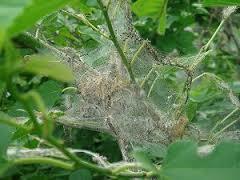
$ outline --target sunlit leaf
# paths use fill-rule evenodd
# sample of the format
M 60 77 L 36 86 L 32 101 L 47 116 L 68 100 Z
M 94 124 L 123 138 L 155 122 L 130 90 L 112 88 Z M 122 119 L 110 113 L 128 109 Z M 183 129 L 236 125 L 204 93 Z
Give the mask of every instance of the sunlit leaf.
M 60 81 L 67 82 L 72 82 L 74 78 L 73 74 L 70 68 L 51 57 L 43 56 L 35 55 L 37 56 L 32 56 L 31 58 L 26 64 L 23 69 L 23 71 L 40 75 L 43 75 Z
M 208 155 L 204 156 L 199 156 L 197 153 L 197 144 L 191 142 L 185 141 L 181 142 L 177 142 L 173 144 L 169 147 L 167 155 L 165 160 L 164 160 L 160 174 L 164 179 L 175 180 L 183 179 L 186 180 L 202 180 L 204 176 L 204 180 L 224 180 L 228 179 L 229 180 L 237 180 L 240 175 L 239 167 L 240 168 L 240 143 L 222 143 L 215 148 L 213 152 Z
M 57 10 L 72 1 L 70 0 L 53 0 L 49 1 L 41 0 L 20 0 L 22 1 L 16 0 L 1 0 L 0 5 L 0 25 L 1 23 L 0 31 L 7 31 L 8 36 L 13 36 L 24 30 L 25 30 L 35 24 L 39 19 L 52 12 L 56 10 Z
M 133 153 L 134 158 L 139 162 L 143 165 L 142 166 L 148 170 L 152 171 L 156 171 L 156 167 L 154 166 L 146 152 L 145 152 L 141 149 L 136 149 Z
M 203 3 L 204 5 L 209 6 L 231 6 L 235 5 L 239 6 L 240 4 L 240 0 L 204 0 Z

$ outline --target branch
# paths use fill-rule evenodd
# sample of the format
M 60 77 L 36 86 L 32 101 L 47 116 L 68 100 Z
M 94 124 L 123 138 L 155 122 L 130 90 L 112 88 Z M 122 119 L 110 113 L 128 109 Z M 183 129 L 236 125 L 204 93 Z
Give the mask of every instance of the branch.
M 84 23 L 84 24 L 88 26 L 93 30 L 107 39 L 111 40 L 109 36 L 109 35 L 106 34 L 96 27 L 82 14 L 75 14 L 65 10 L 61 10 L 62 12 L 79 20 Z
M 68 170 L 74 170 L 75 168 L 74 169 L 74 164 L 65 162 L 60 160 L 52 159 L 54 158 L 42 157 L 33 157 L 31 158 L 24 158 L 13 160 L 11 163 L 16 166 L 17 165 L 21 165 L 38 164 L 38 165 L 41 164 L 50 165 L 56 167 L 57 167 Z
M 60 152 L 57 150 L 53 148 L 41 148 L 31 149 L 14 147 L 10 147 L 7 151 L 7 155 L 8 159 L 25 158 L 44 157 L 52 157 L 57 158 L 66 159 L 66 156 L 65 156 Z M 107 162 L 107 158 L 99 155 L 99 154 L 91 152 L 91 151 L 80 149 L 69 149 L 70 152 L 75 153 L 82 153 L 92 157 L 93 161 L 97 162 L 100 165 L 105 166 L 105 167 L 109 165 L 109 162 Z
M 120 45 L 114 32 L 112 24 L 108 14 L 107 8 L 104 6 L 101 0 L 97 0 L 99 4 L 104 16 L 110 33 L 112 42 L 113 42 L 121 58 L 122 62 L 125 66 L 130 76 L 132 82 L 134 83 L 136 82 L 135 79 L 131 66 L 127 59 L 127 58 L 124 53 L 123 50 L 122 50 Z

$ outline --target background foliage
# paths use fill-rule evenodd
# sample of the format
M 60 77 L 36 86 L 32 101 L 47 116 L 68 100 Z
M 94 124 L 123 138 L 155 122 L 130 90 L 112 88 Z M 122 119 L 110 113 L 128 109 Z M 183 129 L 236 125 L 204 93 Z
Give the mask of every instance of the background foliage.
M 1 0 L 0 5 L 0 46 L 1 50 L 0 59 L 0 118 L 4 121 L 20 116 L 27 118 L 26 108 L 9 92 L 9 79 L 13 77 L 11 86 L 16 86 L 20 93 L 24 93 L 34 89 L 42 98 L 48 110 L 60 105 L 62 100 L 61 94 L 67 83 L 71 82 L 73 78 L 70 70 L 64 66 L 50 63 L 49 57 L 35 56 L 35 61 L 23 62 L 19 62 L 19 57 L 24 57 L 25 61 L 28 61 L 27 56 L 35 53 L 35 49 L 18 44 L 14 38 L 22 32 L 27 30 L 36 34 L 41 30 L 41 36 L 56 46 L 72 47 L 78 50 L 83 49 L 92 49 L 101 44 L 101 40 L 96 32 L 73 17 L 57 11 L 67 5 L 86 14 L 89 21 L 96 26 L 103 24 L 105 21 L 97 2 L 93 0 L 70 1 L 60 0 L 43 1 L 39 0 L 9 1 Z M 221 10 L 217 8 L 209 8 L 201 5 L 202 2 L 195 0 L 155 0 L 149 1 L 139 0 L 132 2 L 132 10 L 134 14 L 134 24 L 143 38 L 150 39 L 152 45 L 165 54 L 169 53 L 184 56 L 189 56 L 197 52 L 199 48 L 207 42 L 221 21 Z M 196 154 L 196 144 L 189 142 L 179 142 L 170 146 L 167 152 L 161 152 L 158 147 L 153 147 L 150 151 L 139 149 L 132 155 L 148 170 L 159 175 L 158 178 L 164 178 L 179 179 L 181 174 L 181 179 L 202 179 L 200 173 L 204 172 L 206 179 L 236 179 L 239 175 L 239 144 L 227 143 L 220 144 L 215 152 L 203 159 L 199 158 Z M 220 32 L 211 47 L 213 51 L 201 65 L 201 71 L 212 73 L 220 77 L 230 86 L 235 94 L 239 97 L 240 91 L 240 36 L 239 13 L 235 13 Z M 223 116 L 231 111 L 232 107 L 226 99 L 226 94 L 221 92 L 211 79 L 207 78 L 193 86 L 186 111 L 187 116 L 190 121 L 210 129 Z M 116 141 L 110 135 L 85 130 L 71 129 L 58 125 L 52 133 L 57 137 L 65 140 L 66 147 L 81 149 L 87 149 L 107 157 L 110 162 L 116 162 L 121 160 L 121 155 Z M 68 179 L 72 180 L 79 179 L 103 179 L 107 177 L 89 169 L 81 169 L 74 171 L 68 171 L 46 165 L 38 165 L 26 166 L 11 167 L 3 176 L 4 179 Z M 9 145 L 21 146 L 32 149 L 39 147 L 42 142 L 20 129 L 0 124 L 0 174 L 12 164 L 6 160 L 6 150 Z M 215 6 L 240 5 L 239 1 L 204 0 L 205 5 Z M 42 108 L 30 101 L 32 109 L 38 112 L 41 117 Z M 159 171 L 152 163 L 158 164 L 163 161 L 163 168 Z M 177 83 L 177 78 L 173 76 L 168 80 Z M 88 62 L 98 67 L 100 62 Z M 232 170 L 226 172 L 221 169 L 225 167 Z M 32 124 L 28 120 L 25 125 Z M 28 64 L 23 67 L 22 63 Z M 236 124 L 237 129 L 240 124 Z

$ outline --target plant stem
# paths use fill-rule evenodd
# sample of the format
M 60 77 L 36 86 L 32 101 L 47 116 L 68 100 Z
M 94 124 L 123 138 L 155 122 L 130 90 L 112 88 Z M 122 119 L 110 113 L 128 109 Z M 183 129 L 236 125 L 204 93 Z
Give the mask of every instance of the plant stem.
M 194 70 L 196 67 L 200 62 L 200 61 L 196 63 L 194 67 L 190 67 L 190 72 L 187 73 L 191 74 L 191 77 L 186 80 L 182 95 L 184 95 L 186 92 L 186 97 L 184 102 L 182 103 L 184 104 L 180 103 L 180 108 L 176 111 L 178 111 L 177 114 L 180 114 L 176 116 L 178 117 L 182 112 L 182 111 L 188 100 L 190 91 L 191 89 L 191 85 L 193 80 L 192 79 L 192 75 L 194 72 Z M 226 20 L 226 18 L 224 18 L 219 25 L 207 43 L 201 48 L 196 57 L 196 61 L 197 60 L 201 57 L 201 55 L 204 51 L 206 54 L 209 47 L 221 29 L 224 24 Z M 197 78 L 193 79 L 196 80 L 196 79 Z
M 9 87 L 10 91 L 16 98 L 18 100 L 24 105 L 24 107 L 28 112 L 31 119 L 34 120 L 35 124 L 35 128 L 39 128 L 40 136 L 41 137 L 46 140 L 49 144 L 53 146 L 61 152 L 67 157 L 75 163 L 75 165 L 63 162 L 62 161 L 50 158 L 39 157 L 37 158 L 30 158 L 18 159 L 12 162 L 16 165 L 21 164 L 47 164 L 51 165 L 65 169 L 72 170 L 82 167 L 92 170 L 96 172 L 110 176 L 137 177 L 142 177 L 146 176 L 150 173 L 148 172 L 132 172 L 114 173 L 110 168 L 106 167 L 102 167 L 90 162 L 88 162 L 80 158 L 72 152 L 67 149 L 64 145 L 60 143 L 57 139 L 50 135 L 46 136 L 42 136 L 42 130 L 40 126 L 37 121 L 36 117 L 30 104 L 27 97 L 30 97 L 28 96 L 20 96 L 16 90 L 12 87 Z M 9 121 L 7 123 L 15 127 L 21 127 L 15 122 Z M 5 119 L 3 122 L 7 121 Z M 11 83 L 11 81 L 8 82 Z
M 129 177 L 134 178 L 144 178 L 144 177 L 152 179 L 151 178 L 152 176 L 152 178 L 157 176 L 157 173 L 155 172 L 150 171 L 152 172 L 129 172 L 119 173 L 118 176 L 122 177 L 126 177 L 131 178 Z
M 205 72 L 201 74 L 196 77 L 191 81 L 194 82 L 199 79 L 203 77 L 204 76 L 209 75 L 207 74 L 209 73 Z
M 157 73 L 157 75 L 152 84 L 149 90 L 147 97 L 151 97 L 150 96 L 155 85 L 160 76 L 161 75 Z
M 96 172 L 110 176 L 114 176 L 131 177 L 152 177 L 157 175 L 152 172 L 128 172 L 118 173 L 120 174 L 115 173 L 109 168 L 105 167 L 101 167 L 92 163 L 85 161 L 78 157 L 67 149 L 53 137 L 48 137 L 46 140 L 60 151 L 66 156 L 75 162 L 78 167 L 83 167 L 92 170 Z
M 104 33 L 96 27 L 82 14 L 74 14 L 70 12 L 65 10 L 60 10 L 63 12 L 68 15 L 73 17 L 81 21 L 86 25 L 88 26 L 96 32 L 98 33 L 107 39 L 110 39 L 109 35 L 108 35 Z
M 83 160 L 67 149 L 53 137 L 51 136 L 46 139 L 51 145 L 52 145 L 60 151 L 66 156 L 70 159 L 74 161 L 78 167 L 84 167 L 95 171 L 99 173 L 105 174 L 112 175 L 112 171 L 110 169 L 98 166 L 89 162 Z
M 129 74 L 130 78 L 133 83 L 136 83 L 134 75 L 130 64 L 127 59 L 127 58 L 124 53 L 123 50 L 122 50 L 120 45 L 114 32 L 112 24 L 108 14 L 108 12 L 106 8 L 103 4 L 101 0 L 97 0 L 98 4 L 99 4 L 104 16 L 110 33 L 112 42 L 113 42 L 121 58 L 122 62 L 125 66 Z
M 149 78 L 152 73 L 155 69 L 155 67 L 152 67 L 146 76 L 143 80 L 140 85 L 141 88 L 143 88 L 146 82 Z
M 131 61 L 131 67 L 136 61 L 138 56 L 141 52 L 147 43 L 147 41 L 144 41 L 142 45 L 138 48 L 137 52 L 135 53 Z
M 205 46 L 203 46 L 201 50 L 200 51 L 200 52 L 205 51 L 207 51 L 210 45 L 215 38 L 219 31 L 220 31 L 226 20 L 227 19 L 223 19 L 217 28 L 214 33 Z
M 211 133 L 210 137 L 213 137 L 212 133 L 216 130 L 218 126 L 222 124 L 234 114 L 240 109 L 238 107 L 236 108 L 223 119 L 221 121 L 217 122 L 215 126 L 214 126 L 210 132 L 211 132 Z
M 213 140 L 219 135 L 227 129 L 233 125 L 240 120 L 238 119 L 231 122 L 231 123 L 226 126 L 216 133 L 214 134 L 210 140 L 211 142 Z
M 130 168 L 137 168 L 135 167 L 140 168 L 138 167 L 142 168 L 141 165 L 142 164 L 136 163 L 128 163 L 123 165 L 119 167 L 118 167 L 113 170 L 114 173 L 118 173 L 128 170 Z
M 25 158 L 17 159 L 12 162 L 14 166 L 15 165 L 20 165 L 37 164 L 43 164 L 50 165 L 56 167 L 57 167 L 68 170 L 73 170 L 75 169 L 73 164 L 71 163 L 64 162 L 60 160 L 55 159 L 46 157 L 34 157 L 32 158 Z

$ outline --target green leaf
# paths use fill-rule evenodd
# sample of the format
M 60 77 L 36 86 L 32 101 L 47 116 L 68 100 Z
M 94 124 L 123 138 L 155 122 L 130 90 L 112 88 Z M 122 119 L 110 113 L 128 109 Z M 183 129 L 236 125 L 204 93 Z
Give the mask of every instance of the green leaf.
M 144 168 L 150 171 L 157 171 L 156 167 L 153 164 L 146 152 L 141 149 L 136 149 L 135 151 L 134 149 L 133 156 L 137 161 L 141 163 Z
M 50 81 L 45 82 L 42 84 L 40 86 L 37 90 L 38 92 L 41 96 L 45 104 L 48 109 L 51 109 L 60 98 L 61 93 L 62 89 L 60 84 L 57 82 L 52 80 L 48 80 Z
M 0 22 L 1 26 L 0 28 L 0 32 L 4 31 L 7 32 L 7 33 L 9 37 L 14 36 L 30 27 L 36 23 L 39 19 L 52 12 L 57 10 L 62 7 L 71 2 L 71 0 L 50 0 L 52 1 L 40 0 L 1 0 L 0 5 Z
M 234 5 L 239 6 L 240 4 L 240 0 L 204 0 L 203 3 L 205 6 L 232 6 Z
M 214 81 L 206 78 L 205 77 L 202 81 L 195 86 L 194 85 L 190 93 L 190 99 L 192 102 L 199 103 L 205 102 L 209 100 L 213 99 L 220 95 L 221 95 L 222 92 L 218 91 L 218 90 L 215 83 L 212 82 Z
M 92 180 L 92 176 L 90 171 L 85 169 L 80 169 L 82 170 L 78 170 L 70 174 L 69 179 L 70 180 L 82 180 L 80 179 L 85 180 Z
M 40 75 L 43 75 L 60 81 L 65 82 L 72 82 L 74 79 L 73 73 L 69 67 L 61 63 L 52 57 L 36 55 L 37 56 L 32 56 L 28 62 L 26 64 L 23 69 L 23 71 Z
M 6 155 L 6 151 L 8 147 L 9 143 L 10 144 L 12 136 L 13 128 L 8 126 L 4 124 L 0 124 L 0 157 L 4 157 Z M 1 115 L 2 117 L 2 112 Z M 1 116 L 0 119 L 2 118 Z
M 2 125 L 1 120 L 3 121 L 7 121 L 11 119 L 8 115 L 2 112 L 0 112 L 0 163 L 2 162 L 1 160 L 5 158 L 7 149 L 11 141 L 13 134 L 14 128 L 11 127 L 5 124 L 3 124 Z M 0 166 L 0 170 L 1 172 L 1 168 Z
M 162 14 L 159 19 L 158 32 L 160 35 L 164 35 L 166 30 L 166 22 L 167 18 L 166 20 L 167 6 L 167 1 L 164 5 L 164 8 Z
M 225 179 L 232 180 L 237 180 L 240 175 L 239 167 L 240 168 L 240 143 L 232 143 L 228 142 L 222 143 L 215 148 L 213 152 L 208 155 L 204 156 L 199 156 L 197 153 L 197 144 L 187 141 L 180 141 L 182 142 L 177 142 L 171 145 L 168 150 L 168 153 L 165 160 L 164 160 L 160 174 L 164 179 L 175 180 L 182 180 L 180 179 L 189 180 L 202 180 L 204 174 L 204 180 L 227 180 Z
M 167 8 L 168 0 L 153 0 L 149 1 L 143 0 L 138 0 L 132 5 L 132 9 L 135 14 L 140 17 L 145 16 L 146 16 L 159 21 L 158 32 L 161 36 L 162 35 L 165 33 L 166 25 L 166 12 Z
M 13 23 L 15 18 L 23 11 L 24 7 L 28 5 L 32 1 L 28 0 L 21 0 L 23 1 L 15 0 L 10 0 L 12 1 L 6 0 L 1 0 L 0 5 L 0 18 L 1 30 L 5 30 L 9 27 L 10 27 L 12 23 Z
M 138 147 L 138 149 L 142 149 L 142 151 L 144 151 L 149 157 L 149 158 L 153 159 L 158 158 L 164 158 L 166 155 L 167 151 L 167 147 L 165 145 L 161 144 L 147 143 L 145 146 L 145 143 L 143 147 Z
M 11 167 L 12 163 L 7 161 L 7 160 L 0 158 L 0 178 L 2 178 L 5 172 Z
M 196 115 L 198 108 L 198 104 L 190 100 L 187 105 L 186 109 L 186 113 L 189 121 L 192 121 Z

